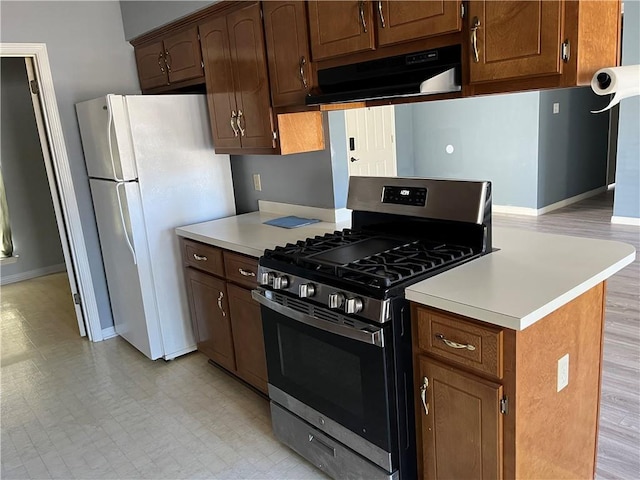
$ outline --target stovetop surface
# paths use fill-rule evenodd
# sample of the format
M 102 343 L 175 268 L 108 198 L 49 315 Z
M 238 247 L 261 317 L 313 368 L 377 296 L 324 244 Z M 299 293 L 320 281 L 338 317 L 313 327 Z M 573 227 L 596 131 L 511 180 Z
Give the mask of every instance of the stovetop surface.
M 298 275 L 303 275 L 312 280 L 339 285 L 348 285 L 366 294 L 378 296 L 406 286 L 465 262 L 479 255 L 471 247 L 421 239 L 411 239 L 345 229 L 345 230 L 314 237 L 266 251 L 260 261 L 261 265 Z

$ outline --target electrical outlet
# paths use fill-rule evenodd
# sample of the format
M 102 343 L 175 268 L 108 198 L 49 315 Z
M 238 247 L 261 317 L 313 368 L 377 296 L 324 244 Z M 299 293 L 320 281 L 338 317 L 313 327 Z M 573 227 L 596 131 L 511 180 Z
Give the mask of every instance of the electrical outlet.
M 560 110 L 560 104 L 558 103 L 553 103 L 553 114 L 558 114 Z
M 261 179 L 260 174 L 253 174 L 253 178 L 254 190 L 259 191 L 261 191 Z
M 569 354 L 567 353 L 562 357 L 558 360 L 557 383 L 557 393 L 563 389 L 568 385 L 569 381 Z

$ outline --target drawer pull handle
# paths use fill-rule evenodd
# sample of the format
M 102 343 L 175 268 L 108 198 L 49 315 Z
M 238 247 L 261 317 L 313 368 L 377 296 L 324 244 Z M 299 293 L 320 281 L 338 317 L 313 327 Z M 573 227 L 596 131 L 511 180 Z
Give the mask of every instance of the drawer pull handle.
M 445 338 L 444 335 L 440 334 L 436 334 L 435 337 L 445 343 L 448 347 L 456 349 L 468 349 L 466 350 L 472 351 L 476 350 L 476 347 L 470 344 L 463 344 L 455 342 L 452 341 Z
M 336 455 L 336 449 L 331 446 L 315 436 L 309 432 L 308 437 L 309 442 L 317 445 L 322 449 L 324 450 L 332 456 L 335 457 Z
M 196 261 L 206 261 L 208 260 L 206 256 L 199 255 L 195 253 L 194 252 L 193 257 Z
M 226 315 L 226 313 L 224 309 L 222 304 L 222 300 L 224 296 L 223 292 L 219 292 L 219 296 L 217 300 L 217 305 L 221 312 L 223 317 L 227 316 Z
M 243 268 L 238 268 L 239 273 L 244 276 L 251 277 L 255 277 L 256 275 L 254 272 L 242 269 Z
M 426 396 L 429 382 L 427 377 L 423 377 L 423 382 L 420 388 L 420 391 L 421 401 L 426 415 L 430 414 L 429 413 L 429 406 L 427 402 L 426 401 Z

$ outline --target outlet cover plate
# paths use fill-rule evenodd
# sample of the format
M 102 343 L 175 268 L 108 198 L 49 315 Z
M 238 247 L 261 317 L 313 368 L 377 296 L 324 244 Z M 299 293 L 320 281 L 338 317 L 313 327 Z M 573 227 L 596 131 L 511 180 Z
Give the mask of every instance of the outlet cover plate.
M 559 392 L 567 386 L 569 382 L 569 355 L 568 353 L 561 357 L 558 361 L 557 384 L 557 392 Z

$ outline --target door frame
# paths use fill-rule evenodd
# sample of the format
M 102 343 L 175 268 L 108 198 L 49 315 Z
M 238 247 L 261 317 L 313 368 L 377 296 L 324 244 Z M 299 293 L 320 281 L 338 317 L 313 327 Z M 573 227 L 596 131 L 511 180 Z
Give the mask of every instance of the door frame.
M 89 340 L 96 342 L 104 339 L 89 264 L 89 259 L 83 234 L 81 220 L 61 123 L 57 103 L 46 44 L 42 43 L 0 43 L 0 57 L 12 57 L 31 58 L 39 88 L 39 95 L 47 143 L 50 156 L 44 155 L 51 196 L 56 205 L 56 218 L 61 241 L 68 244 L 70 256 L 65 255 L 65 262 L 72 290 L 76 284 L 79 293 L 81 300 L 80 305 Z M 58 219 L 58 212 L 63 217 Z

